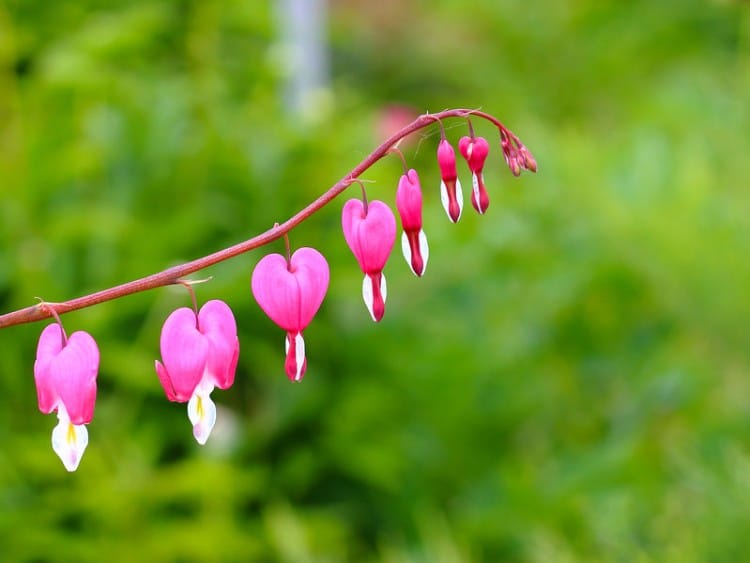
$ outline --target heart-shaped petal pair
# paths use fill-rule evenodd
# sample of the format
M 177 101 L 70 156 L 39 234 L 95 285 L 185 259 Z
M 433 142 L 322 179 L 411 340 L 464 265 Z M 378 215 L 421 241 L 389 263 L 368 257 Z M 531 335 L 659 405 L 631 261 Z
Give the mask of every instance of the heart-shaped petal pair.
M 321 253 L 312 248 L 304 247 L 297 250 L 288 261 L 285 257 L 279 254 L 270 254 L 260 260 L 253 271 L 251 282 L 252 293 L 263 311 L 268 315 L 270 319 L 287 332 L 285 372 L 292 381 L 301 381 L 306 369 L 302 332 L 309 324 L 320 307 L 328 288 L 330 272 L 327 262 Z

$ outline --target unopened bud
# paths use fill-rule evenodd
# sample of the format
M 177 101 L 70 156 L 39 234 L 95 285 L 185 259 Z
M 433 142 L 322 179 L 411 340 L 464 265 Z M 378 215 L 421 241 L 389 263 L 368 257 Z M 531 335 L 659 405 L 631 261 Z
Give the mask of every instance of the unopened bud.
M 518 151 L 514 150 L 512 154 L 506 160 L 508 161 L 508 165 L 513 175 L 517 177 L 520 176 L 521 170 L 521 165 L 519 161 L 520 157 Z
M 533 156 L 528 149 L 523 145 L 520 150 L 520 155 L 523 159 L 522 167 L 533 172 L 537 172 L 537 165 L 536 161 Z

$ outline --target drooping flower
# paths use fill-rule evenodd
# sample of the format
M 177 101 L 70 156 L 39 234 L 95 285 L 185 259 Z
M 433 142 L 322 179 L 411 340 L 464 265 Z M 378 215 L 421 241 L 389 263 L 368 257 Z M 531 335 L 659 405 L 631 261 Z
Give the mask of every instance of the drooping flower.
M 483 169 L 485 161 L 489 152 L 489 144 L 483 137 L 465 136 L 459 140 L 459 150 L 466 161 L 472 174 L 472 194 L 471 199 L 473 207 L 481 214 L 485 213 L 489 205 L 489 199 L 484 182 L 483 175 Z
M 306 371 L 305 345 L 302 333 L 312 320 L 321 305 L 327 291 L 329 280 L 329 267 L 323 255 L 313 248 L 303 247 L 294 252 L 289 260 L 280 254 L 270 254 L 261 259 L 256 266 L 251 277 L 252 292 L 257 302 L 270 319 L 286 331 L 286 348 L 285 371 L 291 381 L 301 381 Z
M 379 322 L 384 314 L 387 291 L 386 279 L 382 271 L 387 261 L 395 241 L 396 231 L 396 222 L 393 213 L 385 203 L 377 200 L 367 203 L 357 199 L 351 199 L 344 205 L 342 213 L 342 226 L 345 239 L 365 275 L 363 282 L 363 299 L 374 321 Z
M 34 368 L 34 374 L 40 412 L 47 414 L 56 411 L 59 421 L 52 433 L 52 447 L 68 471 L 76 471 L 88 443 L 88 434 L 86 426 L 92 420 L 96 398 L 96 381 L 99 365 L 99 351 L 96 343 L 89 333 L 77 331 L 67 339 L 62 328 L 57 322 L 47 326 L 42 332 L 39 340 Z
M 163 364 L 157 360 L 155 364 L 157 375 L 169 401 L 187 403 L 188 417 L 193 426 L 193 434 L 198 444 L 205 445 L 216 420 L 216 408 L 210 396 L 214 388 L 227 389 L 234 381 L 239 352 L 239 343 L 234 315 L 227 304 L 219 300 L 211 300 L 204 304 L 196 316 L 195 310 L 185 307 L 177 309 L 166 319 L 161 332 L 160 347 Z
M 401 176 L 396 195 L 396 204 L 400 217 L 403 230 L 401 239 L 403 255 L 415 275 L 422 276 L 426 268 L 429 252 L 426 236 L 422 228 L 422 195 L 420 182 L 417 172 L 411 168 L 407 173 Z
M 441 202 L 450 220 L 455 223 L 459 220 L 463 206 L 463 195 L 460 181 L 457 176 L 455 152 L 453 148 L 447 140 L 443 138 L 438 145 L 437 154 L 437 158 L 441 174 Z

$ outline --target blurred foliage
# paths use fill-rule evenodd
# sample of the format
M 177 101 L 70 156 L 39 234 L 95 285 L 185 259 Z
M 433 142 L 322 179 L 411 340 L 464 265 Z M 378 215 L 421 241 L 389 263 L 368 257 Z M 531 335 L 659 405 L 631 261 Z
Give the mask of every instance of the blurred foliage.
M 374 326 L 360 300 L 360 272 L 339 231 L 340 199 L 293 231 L 291 244 L 317 246 L 331 262 L 332 287 L 320 313 L 306 333 L 309 369 L 303 385 L 290 385 L 283 373 L 283 333 L 261 313 L 249 293 L 249 274 L 262 253 L 258 251 L 207 270 L 213 281 L 198 288 L 198 299 L 224 298 L 237 314 L 242 349 L 236 385 L 213 396 L 221 408 L 215 434 L 204 449 L 194 444 L 184 406 L 167 403 L 153 371 L 161 324 L 172 309 L 189 303 L 184 289 L 160 289 L 64 316 L 67 329 L 91 331 L 102 349 L 99 396 L 88 450 L 77 473 L 68 475 L 48 445 L 54 418 L 38 413 L 31 369 L 41 324 L 14 327 L 0 332 L 0 549 L 6 561 L 740 561 L 749 550 L 750 452 L 750 264 L 749 162 L 750 6 L 747 2 L 479 1 L 470 7 L 458 0 L 338 0 L 330 4 L 332 86 L 312 119 L 290 117 L 283 107 L 275 6 L 270 2 L 129 0 L 60 2 L 0 1 L 0 309 L 7 311 L 32 304 L 36 295 L 56 302 L 142 276 L 248 238 L 297 211 L 343 175 L 375 146 L 383 107 L 407 103 L 419 112 L 475 106 L 495 114 L 521 137 L 539 160 L 540 173 L 512 179 L 496 149 L 486 172 L 492 202 L 487 216 L 478 218 L 467 204 L 459 225 L 449 224 L 439 204 L 435 127 L 406 152 L 423 179 L 431 256 L 425 279 L 414 279 L 396 250 L 388 267 L 389 299 L 385 320 Z M 394 157 L 368 172 L 370 195 L 392 203 L 401 164 Z M 450 121 L 448 134 L 455 142 L 466 126 Z

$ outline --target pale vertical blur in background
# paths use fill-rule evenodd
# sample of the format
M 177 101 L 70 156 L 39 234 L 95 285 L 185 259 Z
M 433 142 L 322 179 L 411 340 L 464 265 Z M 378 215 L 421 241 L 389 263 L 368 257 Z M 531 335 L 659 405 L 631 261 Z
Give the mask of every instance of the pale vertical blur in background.
M 282 72 L 284 79 L 287 110 L 302 120 L 315 120 L 328 111 L 321 111 L 321 105 L 330 106 L 330 80 L 329 76 L 330 56 L 327 39 L 327 2 L 323 0 L 279 0 L 278 7 L 279 42 Z

